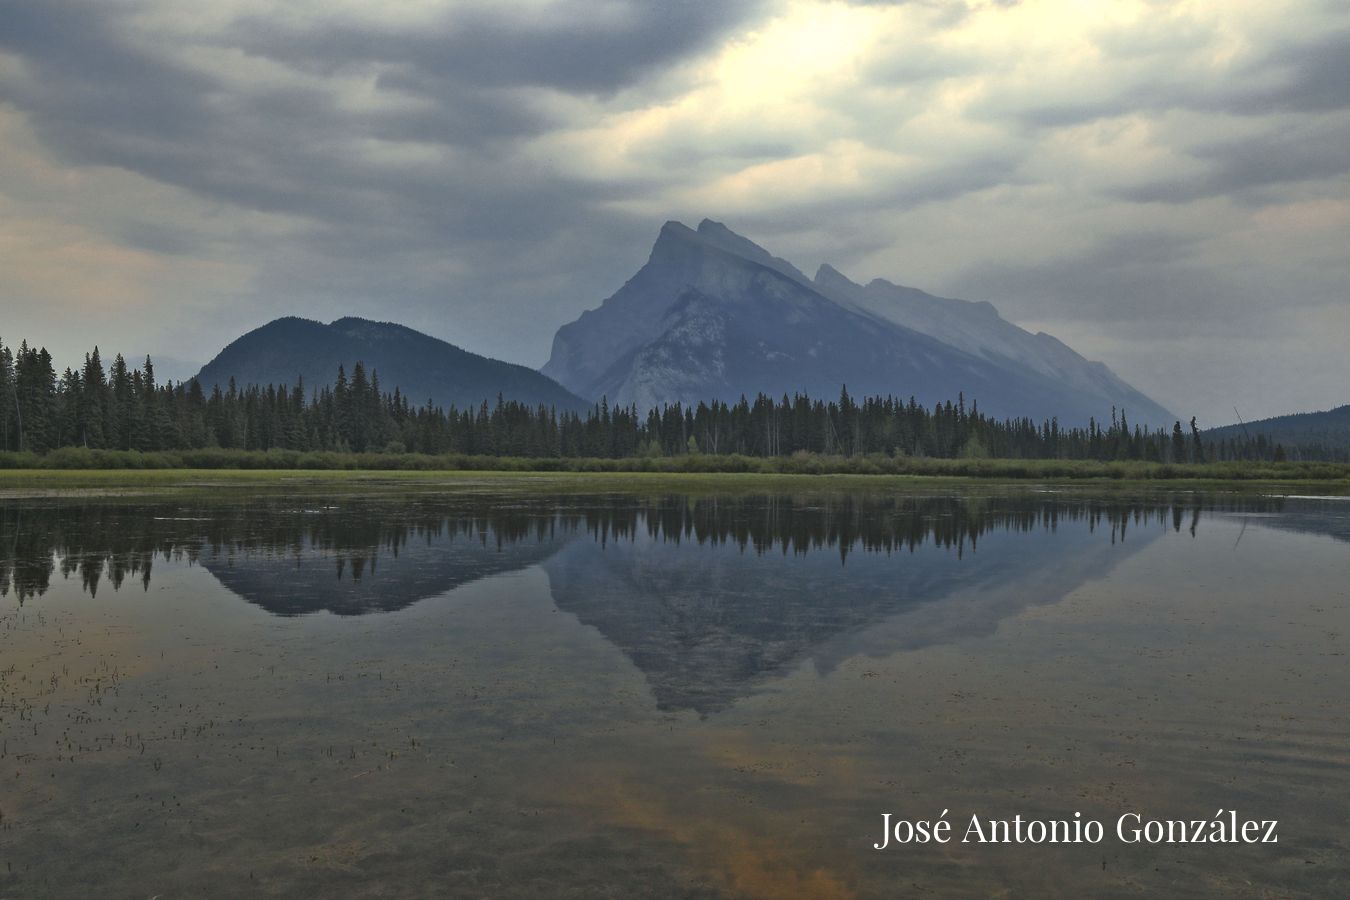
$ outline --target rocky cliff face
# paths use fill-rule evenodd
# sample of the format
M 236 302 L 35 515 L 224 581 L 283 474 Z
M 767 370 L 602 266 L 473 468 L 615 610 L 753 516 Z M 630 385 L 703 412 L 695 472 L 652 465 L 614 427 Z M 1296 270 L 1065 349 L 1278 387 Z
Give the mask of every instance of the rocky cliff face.
M 1132 421 L 1163 424 L 1171 415 L 1099 364 L 1087 361 L 1047 334 L 1033 335 L 1002 319 L 992 305 L 940 298 L 882 281 L 859 286 L 826 265 L 812 278 L 719 223 L 704 220 L 696 231 L 674 221 L 663 226 L 646 265 L 610 299 L 559 330 L 543 372 L 582 396 L 648 408 L 668 403 L 799 392 L 830 398 L 846 385 L 853 394 L 891 394 L 929 404 L 964 396 L 985 411 L 1002 416 L 1059 417 L 1064 423 L 1086 423 L 1088 416 L 1107 417 L 1113 405 L 1127 410 Z

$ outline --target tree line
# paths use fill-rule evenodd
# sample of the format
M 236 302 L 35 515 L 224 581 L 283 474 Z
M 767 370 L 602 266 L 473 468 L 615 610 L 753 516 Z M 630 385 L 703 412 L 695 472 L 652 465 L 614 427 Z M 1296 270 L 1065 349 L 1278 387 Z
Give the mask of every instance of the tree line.
M 806 453 L 839 456 L 881 455 L 943 458 L 1137 460 L 1165 463 L 1194 463 L 1240 459 L 1278 461 L 1299 455 L 1260 437 L 1206 442 L 1192 418 L 1187 429 L 1178 420 L 1170 431 L 1129 424 L 1124 410 L 1111 410 L 1110 419 L 1067 428 L 1055 419 L 993 418 L 962 396 L 930 407 L 894 396 L 853 398 L 844 386 L 836 400 L 801 395 L 666 405 L 642 414 L 636 407 L 610 406 L 604 398 L 584 414 L 498 398 L 467 410 L 414 402 L 398 390 L 383 391 L 377 373 L 356 362 L 349 375 L 340 365 L 334 384 L 310 390 L 304 385 L 214 385 L 207 390 L 195 380 L 158 384 L 151 358 L 132 368 L 119 353 L 105 370 L 98 347 L 86 355 L 83 366 L 56 373 L 50 353 L 23 342 L 15 349 L 0 343 L 0 450 L 42 454 L 63 447 L 147 451 L 220 449 L 449 454 L 543 458 L 620 458 L 700 454 L 775 457 Z

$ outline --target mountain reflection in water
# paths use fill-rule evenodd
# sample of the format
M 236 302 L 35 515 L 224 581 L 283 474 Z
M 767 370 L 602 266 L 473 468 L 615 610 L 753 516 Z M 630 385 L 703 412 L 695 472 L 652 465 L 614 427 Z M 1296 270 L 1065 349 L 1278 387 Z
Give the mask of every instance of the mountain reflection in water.
M 212 496 L 0 498 L 0 896 L 136 896 L 795 896 L 992 895 L 1333 896 L 1350 878 L 1344 809 L 1350 778 L 1345 656 L 1350 626 L 1350 500 L 1091 484 L 1054 491 L 1014 485 L 814 479 L 792 494 L 553 495 L 485 479 L 448 488 L 438 483 L 219 490 Z M 1280 823 L 1278 845 L 1190 845 L 958 844 L 873 849 L 881 812 L 918 818 L 1063 820 L 1075 813 L 1111 826 L 1122 813 L 1191 821 L 1220 809 Z
M 115 591 L 133 582 L 149 588 L 156 565 L 200 565 L 233 594 L 279 617 L 326 612 L 346 616 L 395 611 L 483 578 L 543 564 L 555 605 L 601 633 L 644 673 L 660 708 L 708 713 L 725 708 L 768 676 L 810 659 L 821 672 L 851 655 L 920 647 L 993 631 L 1002 619 L 1030 606 L 1056 601 L 1166 531 L 1195 530 L 1203 509 L 1194 494 L 1134 501 L 1075 498 L 1053 494 L 978 497 L 810 494 L 789 496 L 365 497 L 322 502 L 262 496 L 235 503 L 26 501 L 0 508 L 0 593 L 24 603 L 42 596 L 55 576 L 78 579 L 94 597 L 106 581 Z M 1286 505 L 1280 498 L 1207 499 L 1202 514 L 1258 514 L 1262 523 L 1280 525 Z

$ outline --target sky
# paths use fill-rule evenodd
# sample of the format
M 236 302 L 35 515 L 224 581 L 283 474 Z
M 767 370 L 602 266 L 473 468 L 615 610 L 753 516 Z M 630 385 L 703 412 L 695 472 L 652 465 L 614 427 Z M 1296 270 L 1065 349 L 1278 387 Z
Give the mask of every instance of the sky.
M 400 322 L 488 356 L 541 366 L 556 329 L 617 290 L 643 263 L 663 221 L 717 219 L 809 272 L 828 261 L 858 282 L 880 277 L 946 296 L 989 301 L 1019 326 L 1050 332 L 1171 408 L 1210 424 L 1342 405 L 1350 398 L 1350 5 L 1342 0 L 1194 2 L 844 2 L 525 0 L 514 2 L 175 0 L 0 0 L 0 341 L 45 344 L 61 365 L 75 365 L 90 347 L 158 358 L 161 372 L 185 378 L 233 338 L 282 314 L 330 320 L 349 314 Z

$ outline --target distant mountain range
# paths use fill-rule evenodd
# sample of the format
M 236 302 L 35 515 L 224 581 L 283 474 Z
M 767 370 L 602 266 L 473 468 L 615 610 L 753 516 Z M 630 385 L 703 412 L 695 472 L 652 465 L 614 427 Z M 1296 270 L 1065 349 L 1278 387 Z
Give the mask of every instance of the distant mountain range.
M 1345 459 L 1350 448 L 1350 404 L 1326 411 L 1292 414 L 1239 424 L 1217 427 L 1204 432 L 1205 439 L 1219 441 L 1264 435 L 1271 443 L 1283 445 L 1288 451 L 1298 448 L 1313 451 L 1316 458 Z
M 844 384 L 853 395 L 913 396 L 926 405 L 956 399 L 960 393 L 985 412 L 1000 416 L 1056 417 L 1068 425 L 1109 417 L 1112 406 L 1125 410 L 1132 423 L 1168 426 L 1176 417 L 1097 362 L 1090 362 L 1050 335 L 1030 333 L 1002 319 L 993 305 L 938 297 L 881 280 L 859 286 L 828 265 L 813 278 L 717 222 L 704 220 L 695 231 L 675 221 L 664 224 L 646 264 L 614 295 L 557 331 L 550 359 L 541 371 L 581 396 L 647 409 L 676 401 L 688 403 L 715 398 L 734 402 L 742 395 L 800 393 L 823 398 L 836 397 Z
M 377 371 L 382 391 L 392 393 L 396 386 L 415 406 L 431 401 L 440 406 L 477 407 L 482 401 L 494 402 L 499 394 L 508 399 L 582 412 L 590 404 L 535 370 L 475 354 L 404 326 L 348 317 L 326 324 L 298 317 L 279 318 L 246 334 L 229 344 L 197 374 L 196 379 L 209 392 L 216 384 L 224 388 L 232 378 L 240 385 L 294 385 L 302 378 L 307 390 L 334 384 L 340 364 L 350 378 L 354 363 L 361 362 L 368 373 Z
M 996 417 L 1058 418 L 1066 426 L 1106 419 L 1114 406 L 1137 424 L 1168 427 L 1176 417 L 1097 362 L 1090 362 L 1047 333 L 1032 334 L 1005 320 L 990 303 L 943 298 L 881 280 L 858 285 L 827 264 L 813 278 L 717 222 L 703 220 L 696 231 L 674 221 L 665 223 L 646 263 L 615 295 L 558 330 L 543 372 L 481 356 L 400 325 L 348 317 L 327 324 L 294 317 L 279 318 L 234 340 L 195 376 L 206 390 L 229 383 L 293 385 L 301 378 L 309 390 L 334 383 L 339 364 L 350 373 L 356 361 L 378 374 L 382 391 L 398 389 L 413 403 L 467 408 L 498 397 L 580 411 L 604 397 L 610 404 L 651 409 L 667 404 L 803 393 L 819 399 L 835 398 L 845 385 L 853 396 L 890 395 L 931 405 L 959 398 Z

